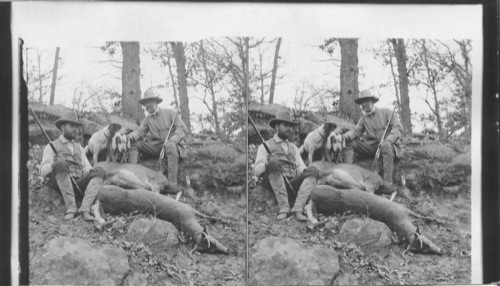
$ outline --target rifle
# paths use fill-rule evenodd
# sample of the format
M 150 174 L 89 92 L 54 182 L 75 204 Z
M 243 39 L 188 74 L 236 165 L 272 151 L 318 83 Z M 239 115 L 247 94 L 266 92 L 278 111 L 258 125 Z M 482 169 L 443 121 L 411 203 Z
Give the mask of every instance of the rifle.
M 258 130 L 255 124 L 251 118 L 249 114 L 248 117 L 248 118 L 251 124 L 258 135 L 262 141 L 262 143 L 264 147 L 269 155 L 271 154 L 271 152 L 267 144 L 262 136 Z M 290 183 L 287 178 L 283 174 L 282 178 L 283 177 L 285 184 L 285 186 L 291 190 L 296 195 L 297 193 L 292 187 Z
M 398 105 L 396 101 L 394 104 L 394 107 L 388 122 L 386 126 L 385 130 L 377 148 L 376 154 L 375 157 L 373 164 L 373 170 L 376 170 L 379 157 L 380 157 L 380 148 L 383 141 L 388 130 L 388 128 L 391 122 L 397 106 Z
M 34 118 L 41 130 L 45 137 L 49 142 L 49 144 L 52 150 L 56 157 L 58 154 L 58 153 L 50 138 L 44 129 L 31 106 L 28 107 L 32 114 Z M 79 194 L 83 196 L 83 193 L 74 179 L 74 178 L 70 176 L 71 181 L 72 183 L 76 188 L 78 190 Z
M 176 112 L 175 110 L 174 118 L 171 125 L 169 130 L 165 139 L 167 142 L 170 135 L 172 129 L 175 123 L 175 121 L 177 117 L 179 110 L 179 108 L 177 108 Z M 166 150 L 162 147 L 157 165 L 157 170 L 160 170 L 161 168 L 161 164 L 163 160 L 165 151 Z M 162 170 L 161 170 L 162 172 L 164 171 Z

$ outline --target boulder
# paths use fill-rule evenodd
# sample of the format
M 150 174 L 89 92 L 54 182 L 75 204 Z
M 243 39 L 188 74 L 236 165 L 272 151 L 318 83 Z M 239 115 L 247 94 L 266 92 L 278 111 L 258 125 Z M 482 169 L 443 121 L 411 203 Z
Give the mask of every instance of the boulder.
M 146 276 L 144 274 L 140 273 L 132 272 L 134 273 L 129 274 L 124 281 L 123 286 L 146 286 L 148 285 Z
M 329 285 L 339 269 L 338 255 L 335 250 L 324 247 L 315 246 L 311 248 L 305 248 L 302 243 L 289 238 L 277 237 L 268 237 L 256 243 L 251 249 L 249 263 L 250 279 L 248 285 Z
M 359 246 L 363 246 L 376 247 L 386 246 L 391 244 L 391 238 L 392 232 L 387 225 L 381 222 L 373 220 L 369 218 L 361 219 L 351 219 L 346 221 L 342 226 L 337 237 L 337 239 L 343 242 L 352 242 Z
M 47 242 L 35 255 L 30 265 L 30 272 L 37 273 L 43 273 L 44 281 L 34 281 L 35 284 L 39 284 L 80 285 L 84 284 L 91 285 L 120 285 L 123 280 L 130 269 L 126 252 L 111 245 L 104 245 L 100 246 L 94 245 L 84 239 L 73 237 L 56 237 Z
M 178 237 L 179 233 L 177 229 L 174 225 L 169 222 L 158 219 L 146 219 L 142 218 L 132 222 L 127 232 L 126 237 L 127 240 L 134 243 L 141 242 L 150 247 L 157 249 L 168 249 L 175 245 L 179 243 Z

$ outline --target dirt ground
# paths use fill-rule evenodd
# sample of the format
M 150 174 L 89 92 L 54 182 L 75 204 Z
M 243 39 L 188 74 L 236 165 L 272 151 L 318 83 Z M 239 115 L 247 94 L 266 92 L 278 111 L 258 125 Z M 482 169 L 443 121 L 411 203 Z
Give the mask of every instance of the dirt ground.
M 126 241 L 124 237 L 130 223 L 134 220 L 148 215 L 135 213 L 116 216 L 109 216 L 107 220 L 116 220 L 122 223 L 119 227 L 111 225 L 104 227 L 84 221 L 79 217 L 71 221 L 63 221 L 64 207 L 55 205 L 42 199 L 38 191 L 41 185 L 37 169 L 42 150 L 39 146 L 30 150 L 30 162 L 28 162 L 30 186 L 29 191 L 29 239 L 30 261 L 39 248 L 52 238 L 59 236 L 78 237 L 85 239 L 95 244 L 111 244 L 127 251 L 129 262 L 132 272 L 141 273 L 147 277 L 147 285 L 245 285 L 246 262 L 246 211 L 247 199 L 245 193 L 237 193 L 219 192 L 209 189 L 195 191 L 201 203 L 193 206 L 198 210 L 204 213 L 223 217 L 225 221 L 213 224 L 206 220 L 201 219 L 201 224 L 206 225 L 209 233 L 230 249 L 230 254 L 189 254 L 194 244 L 187 237 L 183 237 L 183 241 L 177 246 L 167 250 L 159 250 L 139 244 Z M 44 273 L 40 273 L 37 269 L 30 268 L 30 284 L 44 284 Z
M 432 195 L 422 192 L 416 197 L 417 203 L 407 207 L 418 213 L 438 218 L 443 224 L 425 222 L 421 220 L 413 220 L 414 224 L 419 226 L 422 233 L 444 250 L 442 255 L 415 254 L 410 252 L 403 256 L 406 245 L 393 233 L 393 243 L 387 247 L 377 249 L 366 246 L 357 246 L 352 243 L 342 243 L 335 241 L 332 236 L 338 233 L 342 222 L 349 218 L 361 216 L 356 214 L 347 214 L 328 217 L 338 222 L 338 227 L 333 230 L 324 228 L 311 232 L 305 223 L 297 222 L 293 216 L 284 221 L 276 221 L 276 216 L 278 209 L 276 205 L 270 207 L 265 203 L 261 203 L 256 200 L 250 188 L 249 193 L 249 248 L 267 236 L 280 236 L 292 238 L 301 242 L 308 246 L 322 245 L 326 248 L 333 248 L 339 253 L 341 270 L 335 280 L 334 284 L 346 284 L 353 283 L 362 285 L 415 284 L 470 284 L 471 270 L 470 192 L 465 194 L 455 195 Z M 322 215 L 320 221 L 329 218 Z

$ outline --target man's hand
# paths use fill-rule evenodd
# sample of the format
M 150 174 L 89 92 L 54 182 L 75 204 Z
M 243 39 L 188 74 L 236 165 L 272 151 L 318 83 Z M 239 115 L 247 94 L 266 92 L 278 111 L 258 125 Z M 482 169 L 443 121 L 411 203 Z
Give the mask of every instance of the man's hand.
M 277 160 L 270 159 L 265 165 L 266 174 L 270 174 L 274 172 L 278 172 L 283 173 L 283 169 L 281 166 L 280 162 Z
M 319 178 L 319 171 L 316 167 L 312 166 L 308 166 L 303 172 L 302 175 L 304 178 L 309 177 L 315 177 L 316 179 Z

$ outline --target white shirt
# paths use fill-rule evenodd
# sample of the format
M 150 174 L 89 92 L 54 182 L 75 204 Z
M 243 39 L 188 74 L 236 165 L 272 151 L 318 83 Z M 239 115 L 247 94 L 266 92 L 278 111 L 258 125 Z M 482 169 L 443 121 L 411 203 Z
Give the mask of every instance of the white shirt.
M 256 159 L 254 165 L 254 172 L 255 176 L 259 176 L 265 172 L 265 166 L 268 160 L 268 154 L 263 144 L 261 144 L 257 151 Z M 306 167 L 306 166 L 299 154 L 298 149 L 294 144 L 290 144 L 295 150 L 295 155 L 294 162 L 297 167 L 297 174 L 301 174 Z M 288 147 L 289 148 L 288 140 L 283 140 L 275 133 L 274 138 L 277 144 L 281 145 L 285 153 L 285 154 L 289 153 Z

